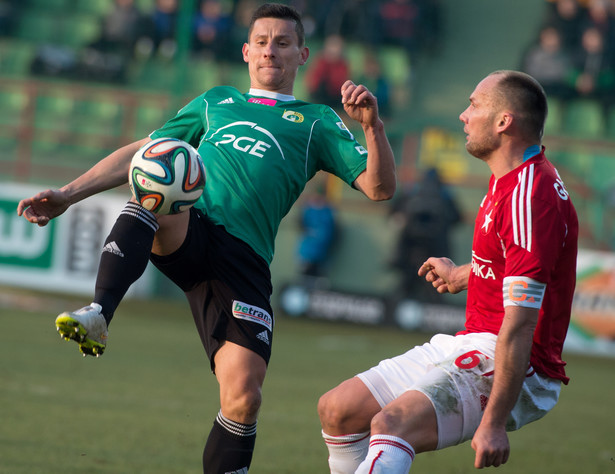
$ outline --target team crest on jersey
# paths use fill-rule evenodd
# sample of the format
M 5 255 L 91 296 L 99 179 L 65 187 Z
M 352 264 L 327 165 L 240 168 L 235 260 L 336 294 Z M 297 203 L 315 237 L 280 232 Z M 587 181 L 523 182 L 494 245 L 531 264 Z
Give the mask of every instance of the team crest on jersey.
M 301 123 L 304 121 L 304 117 L 301 113 L 290 110 L 285 110 L 282 117 L 286 120 L 296 123 Z
M 232 313 L 235 318 L 257 323 L 267 328 L 271 333 L 273 328 L 273 318 L 267 311 L 259 307 L 248 304 L 240 301 L 234 300 L 232 304 Z

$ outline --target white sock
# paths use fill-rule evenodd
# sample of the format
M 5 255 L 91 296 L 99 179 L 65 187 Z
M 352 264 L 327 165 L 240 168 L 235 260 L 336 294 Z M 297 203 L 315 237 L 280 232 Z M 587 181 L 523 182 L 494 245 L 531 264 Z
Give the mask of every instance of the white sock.
M 351 474 L 355 472 L 360 463 L 364 460 L 368 450 L 370 438 L 368 432 L 338 436 L 333 436 L 326 434 L 323 430 L 322 434 L 329 452 L 329 458 L 328 460 L 331 474 Z
M 370 438 L 369 449 L 366 458 L 360 465 L 356 471 L 357 474 L 406 474 L 409 472 L 415 453 L 411 445 L 404 440 L 395 436 L 383 435 L 374 435 Z

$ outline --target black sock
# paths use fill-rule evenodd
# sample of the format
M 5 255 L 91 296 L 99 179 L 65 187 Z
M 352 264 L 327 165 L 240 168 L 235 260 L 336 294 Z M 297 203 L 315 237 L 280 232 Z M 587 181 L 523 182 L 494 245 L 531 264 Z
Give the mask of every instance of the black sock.
M 144 272 L 148 262 L 155 233 L 159 226 L 153 214 L 138 204 L 129 202 L 121 212 L 105 242 L 100 259 L 95 289 L 94 302 L 102 305 L 102 312 L 108 324 L 111 320 L 116 309 L 129 288 Z
M 256 436 L 256 423 L 249 425 L 239 423 L 226 419 L 220 412 L 215 420 L 203 453 L 203 473 L 208 474 L 223 474 L 227 473 L 238 474 L 247 474 L 251 461 L 254 449 Z

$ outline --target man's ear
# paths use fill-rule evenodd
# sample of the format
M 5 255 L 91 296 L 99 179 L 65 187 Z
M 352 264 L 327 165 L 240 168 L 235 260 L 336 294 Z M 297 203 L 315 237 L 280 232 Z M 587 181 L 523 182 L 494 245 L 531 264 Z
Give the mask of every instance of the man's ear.
M 499 132 L 503 132 L 509 129 L 512 125 L 514 121 L 514 117 L 510 112 L 506 112 L 506 111 L 501 113 L 499 119 L 498 118 L 497 128 Z
M 300 65 L 304 65 L 307 62 L 310 52 L 308 47 L 303 47 L 301 50 L 301 60 Z
M 249 44 L 248 43 L 244 43 L 242 49 L 243 58 L 244 62 L 248 63 Z

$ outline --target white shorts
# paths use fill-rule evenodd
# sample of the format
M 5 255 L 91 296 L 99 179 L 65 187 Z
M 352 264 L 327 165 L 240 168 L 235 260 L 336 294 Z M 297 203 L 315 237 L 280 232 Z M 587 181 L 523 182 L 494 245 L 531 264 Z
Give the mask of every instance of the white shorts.
M 433 337 L 429 343 L 416 347 L 401 355 L 381 362 L 377 366 L 357 375 L 365 384 L 382 407 L 388 404 L 409 390 L 416 390 L 424 394 L 431 400 L 437 416 L 438 432 L 438 449 L 456 445 L 472 438 L 479 425 L 491 391 L 493 379 L 495 348 L 497 337 L 489 333 L 476 333 L 456 336 L 439 334 Z M 510 432 L 542 417 L 554 407 L 559 397 L 562 382 L 538 374 L 530 367 L 518 400 L 509 417 L 506 428 Z

